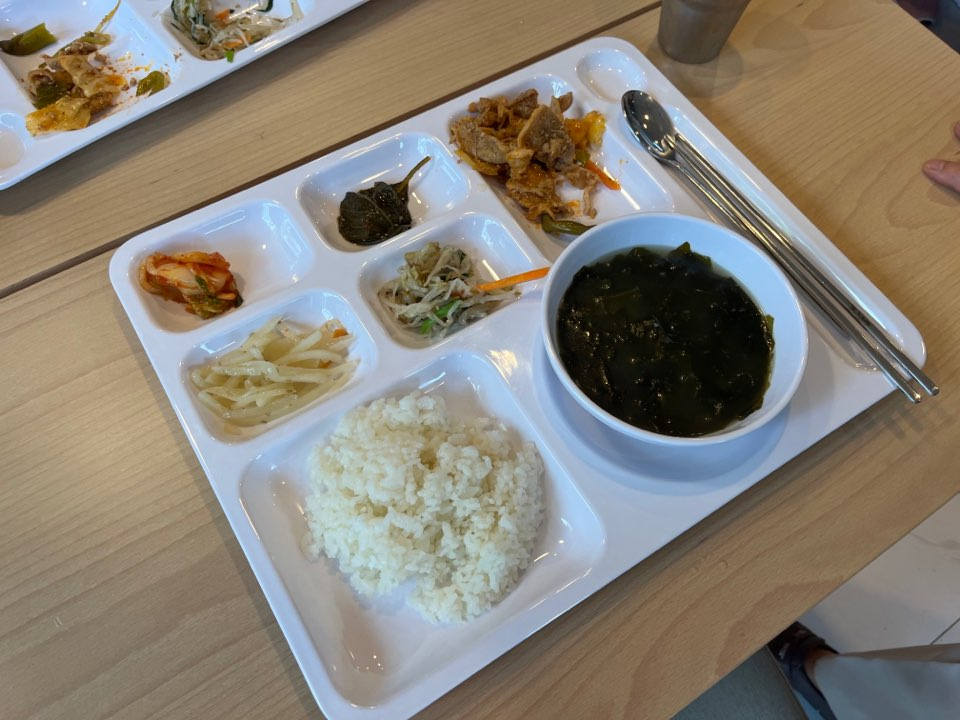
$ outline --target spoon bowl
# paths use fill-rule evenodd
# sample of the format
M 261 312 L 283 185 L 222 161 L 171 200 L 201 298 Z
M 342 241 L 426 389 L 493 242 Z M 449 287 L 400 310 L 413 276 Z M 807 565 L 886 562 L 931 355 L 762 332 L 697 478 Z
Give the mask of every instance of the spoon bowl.
M 674 161 L 676 142 L 676 131 L 670 118 L 661 104 L 648 93 L 637 90 L 629 90 L 622 96 L 621 105 L 629 127 L 640 143 L 652 154 L 665 161 Z

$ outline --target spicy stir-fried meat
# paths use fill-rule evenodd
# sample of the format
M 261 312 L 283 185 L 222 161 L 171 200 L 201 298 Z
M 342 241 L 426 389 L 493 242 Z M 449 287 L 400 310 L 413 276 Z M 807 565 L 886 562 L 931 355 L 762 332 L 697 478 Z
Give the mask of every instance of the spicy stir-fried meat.
M 553 218 L 582 214 L 592 217 L 596 214 L 591 201 L 591 192 L 602 179 L 595 170 L 589 169 L 589 149 L 600 144 L 604 128 L 604 117 L 594 111 L 579 119 L 563 117 L 573 102 L 572 93 L 550 99 L 549 104 L 540 104 L 536 89 L 529 89 L 512 98 L 482 98 L 468 106 L 470 115 L 455 120 L 451 126 L 451 135 L 462 157 L 479 172 L 505 180 L 507 194 L 521 205 L 530 219 L 537 219 L 546 214 Z M 566 182 L 583 191 L 580 203 L 565 202 L 560 195 L 560 187 Z
M 230 265 L 218 252 L 210 253 L 195 251 L 170 255 L 158 252 L 149 256 L 139 268 L 139 283 L 146 291 L 176 302 L 185 304 L 187 311 L 205 319 L 224 312 L 231 308 L 240 306 L 243 301 L 238 291 L 235 279 L 229 269 Z

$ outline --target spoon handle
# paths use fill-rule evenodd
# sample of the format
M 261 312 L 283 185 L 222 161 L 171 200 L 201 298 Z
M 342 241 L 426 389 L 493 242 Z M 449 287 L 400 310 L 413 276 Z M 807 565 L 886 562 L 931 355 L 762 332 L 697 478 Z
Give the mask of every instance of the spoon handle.
M 737 229 L 760 243 L 781 267 L 833 323 L 859 346 L 889 380 L 913 402 L 919 402 L 921 397 L 904 376 L 860 331 L 854 319 L 863 326 L 862 318 L 873 325 L 867 316 L 854 306 L 856 313 L 847 309 L 852 303 L 781 233 L 704 158 L 678 133 L 676 142 L 671 137 L 667 141 L 676 158 L 672 163 Z M 890 353 L 910 376 L 932 395 L 938 392 L 938 387 L 896 348 L 896 354 Z M 873 326 L 876 331 L 892 347 L 882 330 Z M 874 333 L 865 326 L 863 328 L 882 345 Z M 920 377 L 911 372 L 912 367 Z M 843 298 L 838 300 L 837 293 Z

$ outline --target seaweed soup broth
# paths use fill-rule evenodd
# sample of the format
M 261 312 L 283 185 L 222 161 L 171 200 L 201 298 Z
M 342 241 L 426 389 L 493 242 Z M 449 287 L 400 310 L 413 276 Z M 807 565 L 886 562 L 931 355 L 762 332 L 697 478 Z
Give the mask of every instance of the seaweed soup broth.
M 677 248 L 646 246 L 625 249 L 578 270 L 561 300 L 556 321 L 559 356 L 571 378 L 590 399 L 613 416 L 644 430 L 679 437 L 695 437 L 717 432 L 759 409 L 770 380 L 773 354 L 773 318 L 764 314 L 736 280 L 685 244 Z

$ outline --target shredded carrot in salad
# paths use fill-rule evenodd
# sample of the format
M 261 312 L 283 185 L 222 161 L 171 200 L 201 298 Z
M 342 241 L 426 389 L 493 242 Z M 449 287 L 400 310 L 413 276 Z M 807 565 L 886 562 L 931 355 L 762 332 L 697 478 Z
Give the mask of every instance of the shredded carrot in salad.
M 499 280 L 489 282 L 476 285 L 475 289 L 482 292 L 488 292 L 505 288 L 511 287 L 517 284 L 528 282 L 545 277 L 548 273 L 550 267 L 545 267 L 525 272 L 503 278 Z

